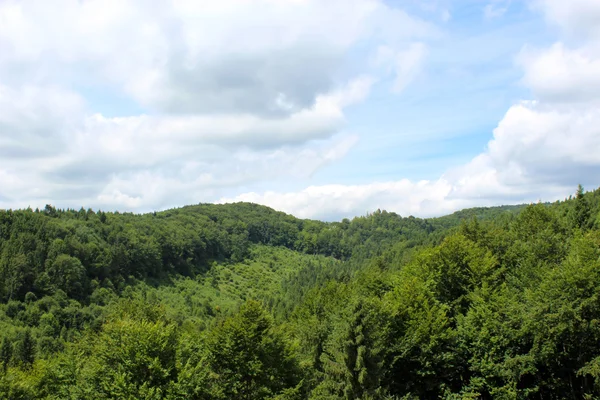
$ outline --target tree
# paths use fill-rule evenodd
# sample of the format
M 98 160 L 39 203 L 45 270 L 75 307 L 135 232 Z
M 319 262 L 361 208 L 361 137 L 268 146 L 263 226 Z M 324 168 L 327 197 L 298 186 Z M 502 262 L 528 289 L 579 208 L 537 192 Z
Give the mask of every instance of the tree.
M 334 326 L 332 318 L 348 302 L 349 292 L 347 285 L 330 281 L 323 287 L 311 289 L 306 295 L 302 304 L 297 307 L 293 315 L 294 327 L 294 334 L 299 339 L 301 352 L 308 357 L 306 361 L 314 372 L 319 373 L 323 372 L 323 363 L 321 359 L 324 349 L 325 344 L 330 336 Z
M 17 342 L 16 353 L 16 358 L 21 364 L 27 368 L 31 367 L 35 360 L 36 350 L 36 343 L 34 339 L 31 334 L 31 331 L 28 327 L 22 334 L 22 338 Z
M 57 217 L 58 215 L 56 208 L 51 205 L 47 204 L 46 205 L 43 212 L 47 215 L 51 217 Z
M 384 386 L 391 394 L 399 397 L 411 395 L 417 398 L 440 398 L 444 386 L 452 386 L 462 371 L 455 361 L 455 349 L 453 345 L 454 332 L 452 328 L 452 319 L 449 315 L 449 306 L 440 302 L 431 289 L 435 282 L 422 279 L 421 264 L 413 264 L 406 267 L 397 279 L 392 290 L 386 294 L 384 299 L 389 308 L 390 328 L 386 361 L 382 379 Z
M 53 282 L 59 289 L 63 290 L 68 294 L 72 296 L 77 296 L 81 295 L 85 282 L 85 270 L 79 259 L 65 254 L 60 254 L 50 265 L 48 269 L 48 274 Z
M 527 315 L 527 307 L 518 299 L 518 292 L 503 286 L 497 290 L 486 288 L 481 289 L 472 294 L 473 300 L 471 306 L 457 328 L 457 348 L 456 353 L 468 366 L 467 373 L 462 374 L 462 398 L 526 398 L 537 389 L 536 382 L 530 378 L 536 374 L 535 361 L 529 353 L 532 339 L 529 329 L 534 323 Z
M 208 358 L 209 366 L 213 373 L 212 391 L 214 397 L 226 399 L 235 398 L 246 400 L 263 399 L 277 394 L 287 388 L 295 387 L 298 382 L 297 365 L 281 335 L 274 331 L 271 318 L 256 301 L 249 301 L 241 306 L 238 313 L 225 320 L 211 332 L 207 342 Z
M 569 253 L 559 267 L 546 271 L 541 280 L 532 293 L 532 304 L 528 307 L 531 313 L 527 318 L 536 324 L 532 334 L 535 345 L 532 352 L 544 372 L 540 377 L 543 385 L 550 388 L 560 397 L 584 397 L 582 391 L 591 389 L 592 382 L 583 372 L 594 377 L 594 368 L 586 368 L 586 363 L 591 362 L 587 367 L 591 367 L 595 364 L 594 360 L 598 355 L 598 344 L 600 340 L 600 326 L 596 323 L 600 318 L 599 302 L 600 276 L 600 233 L 595 232 L 582 235 L 578 234 L 571 240 Z M 578 369 L 583 376 L 576 377 Z
M 581 184 L 578 187 L 576 194 L 574 207 L 573 211 L 572 222 L 574 227 L 582 229 L 587 229 L 589 225 L 589 221 L 591 213 L 591 208 L 584 194 L 584 189 Z
M 5 276 L 4 291 L 9 302 L 12 298 L 16 298 L 19 292 L 25 284 L 25 278 L 29 271 L 29 267 L 27 257 L 23 254 L 18 254 L 10 259 L 5 267 L 3 275 Z
M 0 347 L 0 362 L 2 366 L 5 373 L 7 369 L 9 364 L 12 357 L 12 345 L 10 341 L 9 341 L 7 337 L 3 337 Z
M 313 396 L 325 398 L 338 398 L 350 400 L 357 399 L 372 399 L 382 394 L 380 383 L 384 358 L 384 346 L 385 320 L 381 318 L 381 312 L 375 304 L 367 299 L 355 299 L 342 315 L 329 342 L 325 347 L 322 357 L 325 377 L 323 382 L 315 389 Z
M 86 383 L 83 387 L 81 397 L 89 398 L 164 398 L 169 390 L 171 383 L 177 379 L 176 357 L 177 337 L 177 331 L 175 326 L 161 321 L 151 322 L 146 319 L 134 320 L 126 317 L 125 319 L 112 321 L 105 324 L 99 337 L 95 340 L 83 372 L 84 379 Z
M 452 316 L 465 312 L 469 304 L 469 293 L 483 282 L 491 275 L 497 262 L 490 252 L 481 248 L 461 234 L 455 234 L 445 239 L 440 246 L 431 251 L 426 251 L 420 254 L 415 265 L 410 267 L 418 274 L 423 274 L 423 278 L 430 281 L 434 285 L 434 293 L 441 302 L 449 305 Z

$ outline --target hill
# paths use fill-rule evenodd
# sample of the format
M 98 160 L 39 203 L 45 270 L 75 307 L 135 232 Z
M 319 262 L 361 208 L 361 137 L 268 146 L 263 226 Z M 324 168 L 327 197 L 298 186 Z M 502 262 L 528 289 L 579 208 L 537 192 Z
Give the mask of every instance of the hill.
M 444 217 L 424 219 L 383 211 L 334 223 L 304 220 L 255 204 L 202 204 L 142 215 L 86 210 L 62 210 L 49 206 L 42 210 L 0 210 L 0 399 L 89 399 L 105 398 L 230 399 L 539 398 L 583 398 L 600 394 L 600 330 L 597 323 L 600 319 L 600 189 L 584 194 L 582 189 L 575 198 L 556 203 L 467 209 Z

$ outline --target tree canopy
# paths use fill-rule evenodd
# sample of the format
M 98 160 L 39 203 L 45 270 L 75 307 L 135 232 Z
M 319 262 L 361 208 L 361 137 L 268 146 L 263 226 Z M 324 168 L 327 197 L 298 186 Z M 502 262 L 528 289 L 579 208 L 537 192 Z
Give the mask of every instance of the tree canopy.
M 600 189 L 587 193 L 579 186 L 573 199 L 552 203 L 468 209 L 441 218 L 423 219 L 382 211 L 334 223 L 299 219 L 257 204 L 197 205 L 148 214 L 62 209 L 48 205 L 42 210 L 0 210 L 0 399 L 353 399 L 472 398 L 583 399 L 600 398 Z

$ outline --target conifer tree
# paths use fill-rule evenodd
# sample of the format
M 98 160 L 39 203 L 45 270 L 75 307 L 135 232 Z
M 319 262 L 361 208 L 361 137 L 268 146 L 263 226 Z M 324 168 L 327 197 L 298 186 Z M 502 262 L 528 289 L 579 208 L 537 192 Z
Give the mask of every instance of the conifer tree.
M 12 356 L 12 345 L 10 341 L 9 341 L 7 337 L 3 337 L 0 347 L 0 362 L 4 371 L 5 372 L 6 372 Z
M 327 398 L 331 396 L 348 400 L 355 399 L 372 399 L 381 394 L 379 382 L 382 370 L 383 352 L 381 339 L 382 332 L 385 328 L 378 318 L 378 311 L 368 299 L 356 299 L 347 310 L 346 318 L 339 322 L 338 330 L 333 336 L 324 353 L 324 362 L 325 378 L 323 382 L 315 391 L 317 398 Z
M 573 224 L 575 228 L 586 229 L 588 226 L 588 222 L 590 218 L 591 212 L 590 206 L 584 194 L 584 189 L 581 184 L 578 187 L 576 194 L 574 207 L 573 212 Z
M 30 367 L 33 363 L 35 361 L 36 343 L 33 337 L 32 337 L 30 329 L 26 329 L 23 334 L 22 338 L 17 344 L 16 354 L 16 358 L 26 367 Z

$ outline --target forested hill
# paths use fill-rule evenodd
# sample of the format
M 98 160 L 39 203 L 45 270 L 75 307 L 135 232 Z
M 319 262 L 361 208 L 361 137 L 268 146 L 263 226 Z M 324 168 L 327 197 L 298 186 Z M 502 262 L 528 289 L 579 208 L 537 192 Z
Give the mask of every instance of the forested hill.
M 393 245 L 399 243 L 409 247 L 438 241 L 448 229 L 459 224 L 464 214 L 428 220 L 411 217 L 403 218 L 394 213 L 378 211 L 370 215 L 334 223 L 299 219 L 260 205 L 245 203 L 219 205 L 204 204 L 148 214 L 116 213 L 88 210 L 58 210 L 48 205 L 43 211 L 35 210 L 0 211 L 0 235 L 2 276 L 4 284 L 0 288 L 0 296 L 5 300 L 24 300 L 26 293 L 32 293 L 38 297 L 61 289 L 70 297 L 81 300 L 89 296 L 91 287 L 107 285 L 119 289 L 130 279 L 165 278 L 180 275 L 193 277 L 208 271 L 213 262 L 239 262 L 249 257 L 252 245 L 259 244 L 286 248 L 306 254 L 329 256 L 339 260 L 368 259 L 380 254 Z M 485 219 L 486 215 L 497 215 L 503 207 L 477 210 L 478 217 Z
M 299 219 L 256 204 L 197 205 L 142 215 L 85 210 L 60 210 L 48 205 L 44 210 L 0 210 L 0 399 L 363 399 L 420 398 L 596 398 L 600 393 L 600 190 L 584 193 L 580 187 L 574 199 L 548 204 L 467 209 L 442 218 L 422 219 L 379 210 L 369 215 L 333 223 Z

